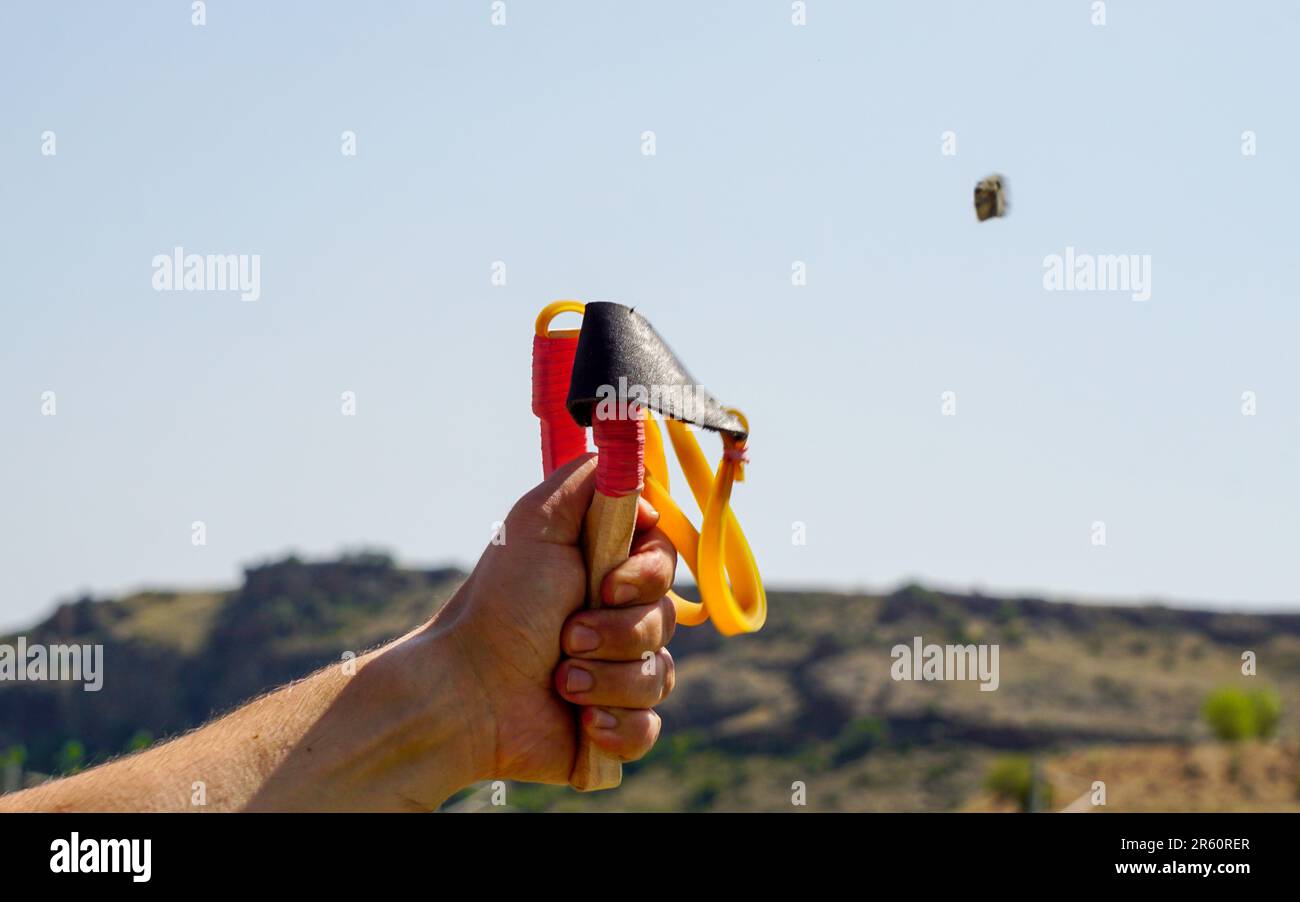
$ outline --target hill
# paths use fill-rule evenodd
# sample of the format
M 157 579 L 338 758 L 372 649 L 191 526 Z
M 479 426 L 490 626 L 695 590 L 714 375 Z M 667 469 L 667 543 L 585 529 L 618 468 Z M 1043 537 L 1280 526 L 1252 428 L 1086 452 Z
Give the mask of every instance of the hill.
M 1277 742 L 1231 749 L 1252 790 L 1216 778 L 1196 802 L 1181 781 L 1220 772 L 1221 750 L 1199 718 L 1202 699 L 1221 685 L 1268 686 L 1280 695 L 1284 712 L 1300 711 L 1300 615 L 1229 614 L 1148 606 L 1103 606 L 934 592 L 911 584 L 885 596 L 772 591 L 768 625 L 758 634 L 725 640 L 709 627 L 679 630 L 672 647 L 678 666 L 678 690 L 663 707 L 664 737 L 649 758 L 629 767 L 621 790 L 584 797 L 560 788 L 511 785 L 507 799 L 513 808 L 789 810 L 792 783 L 804 781 L 810 808 L 856 810 L 942 810 L 998 806 L 983 793 L 989 767 L 1009 755 L 1030 755 L 1056 783 L 1055 808 L 1087 789 L 1087 778 L 1123 781 L 1125 772 L 1165 783 L 1165 807 L 1228 806 L 1294 808 L 1300 770 L 1293 720 L 1284 713 Z M 403 570 L 382 554 L 362 554 L 322 563 L 290 558 L 249 568 L 237 590 L 207 592 L 146 592 L 115 600 L 78 599 L 23 634 L 29 643 L 103 643 L 107 671 L 102 692 L 89 693 L 70 683 L 0 683 L 0 749 L 23 746 L 29 770 L 49 773 L 102 760 L 145 742 L 177 734 L 268 689 L 400 634 L 425 619 L 454 592 L 466 574 L 453 569 Z M 890 649 L 918 637 L 937 644 L 997 643 L 1000 651 L 1000 686 L 983 693 L 975 682 L 908 682 L 892 680 Z M 1240 658 L 1245 649 L 1257 653 L 1259 676 L 1242 677 Z M 469 791 L 448 807 L 473 809 L 484 802 Z

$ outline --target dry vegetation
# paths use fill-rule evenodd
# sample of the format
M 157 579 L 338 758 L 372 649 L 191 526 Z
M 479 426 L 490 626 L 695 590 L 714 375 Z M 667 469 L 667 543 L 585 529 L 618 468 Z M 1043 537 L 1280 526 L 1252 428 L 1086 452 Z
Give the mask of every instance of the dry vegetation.
M 909 586 L 886 596 L 771 592 L 769 624 L 759 634 L 723 640 L 709 627 L 680 630 L 672 648 L 678 664 L 678 692 L 663 706 L 664 738 L 651 757 L 630 767 L 619 791 L 582 797 L 559 787 L 509 786 L 510 809 L 791 810 L 792 783 L 805 784 L 808 810 L 911 811 L 1016 807 L 985 792 L 989 771 L 1009 756 L 1028 756 L 1049 784 L 1053 809 L 1064 807 L 1099 779 L 1108 785 L 1108 810 L 1296 810 L 1300 771 L 1295 712 L 1300 711 L 1300 616 L 1228 615 L 1154 607 L 1101 606 L 944 594 Z M 409 629 L 451 596 L 463 573 L 401 570 L 379 555 L 309 565 L 292 559 L 249 569 L 244 586 L 232 592 L 146 593 L 115 601 L 79 600 L 26 633 L 30 641 L 104 642 L 112 676 L 98 696 L 28 684 L 0 687 L 0 749 L 22 744 L 32 769 L 54 769 L 60 748 L 71 739 L 85 743 L 88 762 L 118 753 L 141 729 L 158 738 L 179 732 L 250 696 Z M 1000 649 L 1000 688 L 982 693 L 976 683 L 898 682 L 890 678 L 890 647 L 916 637 L 935 643 L 996 643 Z M 1201 716 L 1201 703 L 1216 687 L 1274 689 L 1283 708 L 1277 741 L 1227 746 L 1213 739 Z M 1258 655 L 1258 677 L 1240 675 L 1242 651 Z M 454 800 L 450 807 L 474 809 L 485 803 L 481 790 Z

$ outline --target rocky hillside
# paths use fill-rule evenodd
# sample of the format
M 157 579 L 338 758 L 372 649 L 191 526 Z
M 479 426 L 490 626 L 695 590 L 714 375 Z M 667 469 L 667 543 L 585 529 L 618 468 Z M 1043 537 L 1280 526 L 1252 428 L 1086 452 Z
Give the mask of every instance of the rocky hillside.
M 1155 607 L 1102 606 L 940 593 L 909 585 L 887 596 L 772 591 L 769 623 L 759 634 L 724 640 L 709 627 L 680 630 L 673 644 L 679 689 L 664 707 L 665 736 L 650 758 L 629 768 L 621 790 L 583 798 L 562 788 L 510 786 L 508 803 L 515 808 L 790 809 L 793 782 L 806 785 L 809 807 L 854 810 L 930 810 L 980 806 L 988 770 L 1007 755 L 1029 755 L 1060 772 L 1078 768 L 1087 749 L 1162 749 L 1165 755 L 1213 743 L 1199 713 L 1205 695 L 1225 685 L 1276 690 L 1283 711 L 1268 790 L 1255 807 L 1281 807 L 1294 801 L 1300 757 L 1277 751 L 1298 735 L 1292 713 L 1300 709 L 1300 616 L 1226 614 Z M 436 611 L 465 576 L 456 570 L 401 570 L 383 555 L 368 554 L 318 564 L 289 559 L 247 569 L 243 586 L 229 592 L 140 594 L 114 601 L 85 599 L 62 606 L 49 619 L 23 634 L 29 643 L 103 643 L 108 666 L 103 691 L 90 694 L 71 684 L 0 683 L 0 749 L 23 746 L 28 770 L 51 772 L 108 758 L 134 745 L 176 734 L 267 689 L 401 633 Z M 999 645 L 1000 686 L 983 693 L 975 682 L 905 682 L 892 680 L 890 648 L 919 636 L 927 643 Z M 1259 675 L 1241 676 L 1241 654 L 1256 652 Z M 483 795 L 468 791 L 448 807 L 475 809 Z
M 16 745 L 25 747 L 27 769 L 56 773 L 64 763 L 68 742 L 80 743 L 85 765 L 117 755 L 143 734 L 156 739 L 182 732 L 268 689 L 304 675 L 339 658 L 347 650 L 359 652 L 404 632 L 442 604 L 465 577 L 457 570 L 416 571 L 397 568 L 385 555 L 365 554 L 325 563 L 308 563 L 292 558 L 246 569 L 243 585 L 235 591 L 194 593 L 147 592 L 116 600 L 83 599 L 59 607 L 49 619 L 22 633 L 29 643 L 103 644 L 106 675 L 100 692 L 87 692 L 73 683 L 0 683 L 0 750 Z M 15 636 L 0 639 L 12 645 Z

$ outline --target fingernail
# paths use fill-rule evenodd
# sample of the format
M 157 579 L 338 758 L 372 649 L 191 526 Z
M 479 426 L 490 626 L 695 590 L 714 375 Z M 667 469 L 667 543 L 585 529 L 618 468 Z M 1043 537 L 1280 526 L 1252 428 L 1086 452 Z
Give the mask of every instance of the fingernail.
M 591 689 L 594 684 L 594 679 L 591 673 L 584 669 L 577 667 L 571 667 L 568 672 L 566 679 L 566 691 L 571 694 L 583 692 Z
M 634 600 L 640 592 L 636 586 L 629 583 L 621 583 L 614 588 L 613 599 L 616 604 L 623 604 Z
M 590 627 L 580 624 L 575 624 L 570 628 L 568 645 L 570 652 L 579 653 L 593 651 L 600 645 L 600 634 Z
M 603 709 L 597 708 L 593 710 L 592 723 L 596 729 L 608 730 L 616 727 L 618 722 L 617 718 L 611 713 Z

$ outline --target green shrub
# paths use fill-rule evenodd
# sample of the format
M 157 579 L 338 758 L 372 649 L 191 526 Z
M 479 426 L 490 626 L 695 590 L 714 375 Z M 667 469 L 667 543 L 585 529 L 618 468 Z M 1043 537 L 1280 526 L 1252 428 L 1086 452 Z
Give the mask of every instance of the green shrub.
M 1262 739 L 1272 738 L 1276 733 L 1282 710 L 1280 698 L 1274 690 L 1268 689 L 1261 689 L 1251 693 L 1250 698 L 1254 711 L 1255 723 L 1255 735 Z
M 725 788 L 722 781 L 716 777 L 706 776 L 697 781 L 688 792 L 685 802 L 686 809 L 692 811 L 704 811 L 712 807 Z
M 1037 801 L 1039 809 L 1051 808 L 1051 786 L 1040 778 L 1037 782 L 1037 800 L 1033 798 L 1035 772 L 1031 759 L 1023 755 L 1011 755 L 996 759 L 985 778 L 985 787 L 998 798 L 1016 803 L 1022 811 L 1030 811 L 1032 802 Z
M 838 767 L 864 756 L 882 743 L 886 734 L 886 728 L 878 719 L 867 717 L 850 722 L 835 741 L 835 747 L 831 757 L 833 766 Z
M 1243 741 L 1256 734 L 1255 711 L 1249 697 L 1241 690 L 1231 687 L 1225 687 L 1212 692 L 1203 703 L 1202 713 L 1204 718 L 1217 738 L 1224 741 L 1233 742 Z
M 1280 698 L 1273 689 L 1260 689 L 1248 693 L 1233 687 L 1223 687 L 1210 694 L 1203 705 L 1202 713 L 1215 736 L 1223 741 L 1236 742 L 1252 738 L 1268 739 L 1276 734 L 1282 711 Z

